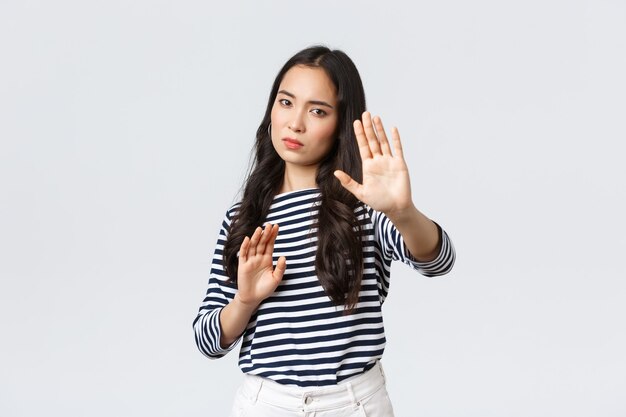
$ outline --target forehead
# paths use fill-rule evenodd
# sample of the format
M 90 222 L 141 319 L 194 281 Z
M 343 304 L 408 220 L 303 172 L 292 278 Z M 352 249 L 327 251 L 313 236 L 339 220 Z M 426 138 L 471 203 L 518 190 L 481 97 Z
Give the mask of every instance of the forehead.
M 333 83 L 326 73 L 322 68 L 301 66 L 294 66 L 286 72 L 279 86 L 279 90 L 285 90 L 294 95 L 296 98 L 306 100 L 321 100 L 329 102 L 336 102 L 336 89 Z

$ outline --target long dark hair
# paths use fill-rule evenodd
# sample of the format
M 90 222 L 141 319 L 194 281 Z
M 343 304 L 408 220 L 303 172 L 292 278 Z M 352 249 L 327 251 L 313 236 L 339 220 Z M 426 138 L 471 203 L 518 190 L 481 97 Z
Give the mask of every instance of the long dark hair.
M 300 51 L 286 62 L 275 78 L 269 97 L 265 114 L 256 134 L 255 159 L 244 185 L 243 198 L 236 214 L 232 219 L 223 255 L 227 276 L 236 283 L 238 263 L 237 253 L 245 236 L 251 236 L 255 229 L 263 224 L 274 197 L 280 189 L 284 178 L 285 164 L 274 148 L 268 131 L 271 120 L 271 113 L 281 81 L 288 70 L 297 65 L 323 69 L 334 84 L 337 93 L 338 109 L 338 124 L 333 148 L 319 165 L 316 180 L 322 197 L 317 219 L 317 251 L 315 261 L 316 275 L 327 294 L 336 305 L 346 305 L 346 311 L 352 311 L 358 301 L 363 269 L 363 260 L 360 225 L 355 215 L 357 200 L 351 193 L 344 189 L 332 173 L 337 169 L 342 170 L 358 181 L 362 181 L 362 164 L 353 128 L 353 121 L 360 118 L 366 107 L 364 90 L 358 70 L 352 61 L 344 52 L 321 46 L 313 46 Z

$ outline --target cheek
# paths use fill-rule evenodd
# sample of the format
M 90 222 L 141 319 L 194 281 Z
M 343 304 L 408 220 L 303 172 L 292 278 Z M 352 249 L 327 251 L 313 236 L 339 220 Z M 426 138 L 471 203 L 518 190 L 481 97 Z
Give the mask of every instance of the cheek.
M 319 133 L 318 137 L 323 138 L 323 140 L 328 146 L 332 145 L 335 139 L 336 133 L 336 123 L 330 123 L 330 124 L 320 127 Z
M 270 120 L 273 126 L 276 125 L 282 125 L 285 121 L 286 115 L 284 109 L 281 109 L 276 103 L 272 108 L 270 116 Z
M 270 129 L 272 142 L 273 140 L 274 142 L 276 135 L 280 135 L 279 134 L 281 123 L 281 112 L 274 106 L 272 109 L 270 116 L 270 121 L 271 125 Z

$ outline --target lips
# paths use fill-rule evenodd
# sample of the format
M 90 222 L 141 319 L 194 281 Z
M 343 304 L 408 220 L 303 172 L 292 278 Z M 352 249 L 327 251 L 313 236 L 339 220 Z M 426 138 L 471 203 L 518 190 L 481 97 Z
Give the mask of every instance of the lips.
M 303 145 L 301 142 L 296 139 L 287 137 L 282 139 L 288 149 L 298 149 L 302 147 Z

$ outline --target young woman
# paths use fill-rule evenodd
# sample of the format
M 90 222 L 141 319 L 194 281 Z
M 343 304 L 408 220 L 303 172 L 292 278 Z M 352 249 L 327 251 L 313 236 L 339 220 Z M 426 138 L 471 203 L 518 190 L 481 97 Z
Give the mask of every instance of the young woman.
M 400 260 L 426 276 L 445 275 L 452 267 L 456 254 L 446 233 L 416 208 L 412 201 L 409 177 L 397 128 L 391 131 L 393 150 L 380 119 L 365 112 L 365 97 L 359 72 L 345 53 L 318 46 L 302 50 L 285 63 L 274 81 L 265 115 L 257 131 L 254 164 L 245 183 L 243 198 L 227 211 L 217 242 L 206 296 L 193 325 L 198 349 L 209 358 L 223 357 L 242 339 L 238 363 L 245 376 L 233 406 L 232 416 L 393 416 L 380 361 L 385 345 L 381 308 L 389 289 L 391 260 Z

